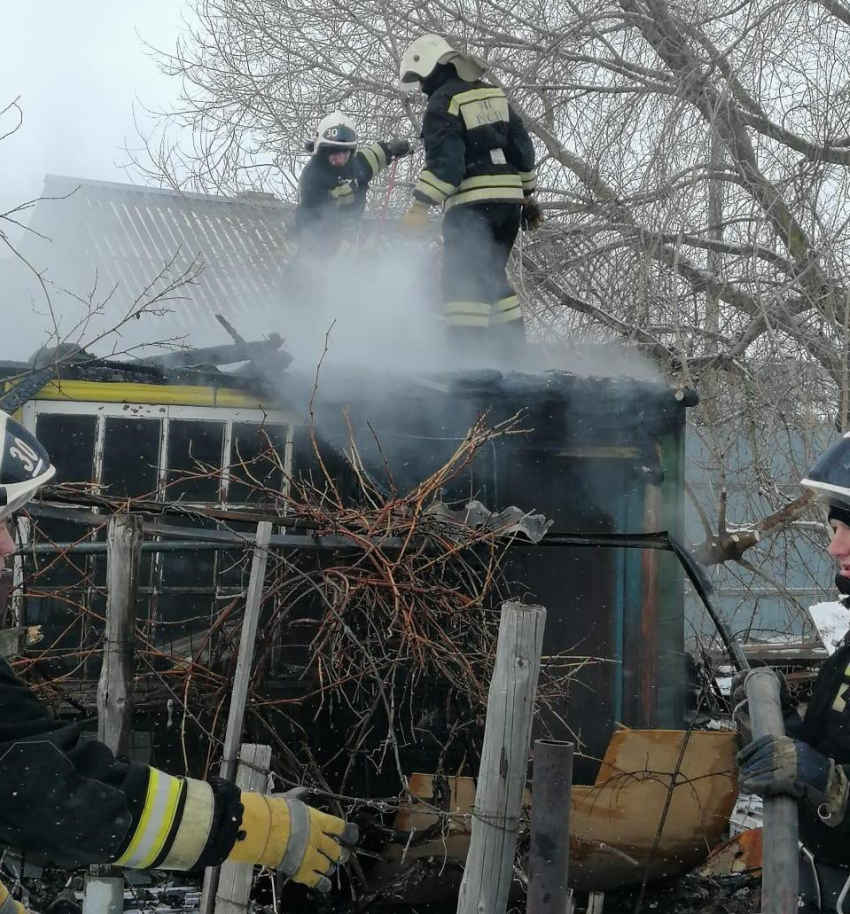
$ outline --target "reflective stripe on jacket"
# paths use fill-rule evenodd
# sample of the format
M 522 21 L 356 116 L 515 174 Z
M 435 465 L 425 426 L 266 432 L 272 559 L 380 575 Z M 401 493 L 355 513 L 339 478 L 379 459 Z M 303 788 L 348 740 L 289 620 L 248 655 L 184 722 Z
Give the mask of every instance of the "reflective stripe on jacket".
M 426 165 L 414 188 L 414 198 L 431 205 L 444 205 L 447 209 L 457 205 L 490 201 L 521 203 L 524 197 L 536 189 L 535 153 L 530 137 L 521 119 L 512 108 L 502 90 L 481 81 L 471 83 L 449 74 L 429 97 L 422 133 L 426 154 Z
M 27 686 L 15 677 L 7 663 L 0 659 L 0 843 L 13 846 L 64 867 L 111 862 L 128 867 L 185 870 L 224 862 L 236 840 L 242 813 L 239 788 L 218 778 L 207 782 L 172 776 L 146 765 L 117 759 L 103 743 L 84 738 L 76 725 L 55 720 Z
M 355 229 L 364 212 L 369 183 L 392 161 L 389 148 L 384 142 L 376 142 L 357 150 L 342 167 L 335 167 L 330 164 L 327 150 L 320 148 L 311 158 L 303 170 L 299 182 L 298 203 L 295 215 L 295 234 L 300 238 L 311 233 L 333 245 L 347 232 Z

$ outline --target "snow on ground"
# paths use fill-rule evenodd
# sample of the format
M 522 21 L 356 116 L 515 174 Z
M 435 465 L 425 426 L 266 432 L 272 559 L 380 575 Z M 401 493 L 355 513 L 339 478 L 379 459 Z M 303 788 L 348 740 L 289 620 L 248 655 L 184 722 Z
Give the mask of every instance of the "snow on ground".
M 840 603 L 836 602 L 825 602 L 812 605 L 808 611 L 826 650 L 831 654 L 840 646 L 846 633 L 850 627 L 850 611 Z

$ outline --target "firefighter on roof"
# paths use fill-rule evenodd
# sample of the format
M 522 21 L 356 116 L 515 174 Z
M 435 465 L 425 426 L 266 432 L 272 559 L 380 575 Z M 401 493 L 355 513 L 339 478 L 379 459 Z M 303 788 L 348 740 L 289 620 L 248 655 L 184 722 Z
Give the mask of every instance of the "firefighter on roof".
M 320 121 L 315 139 L 308 144 L 308 150 L 313 153 L 300 178 L 298 204 L 295 215 L 295 230 L 300 256 L 306 255 L 316 260 L 323 260 L 356 246 L 360 222 L 365 209 L 368 187 L 373 178 L 396 158 L 406 156 L 410 151 L 410 143 L 405 140 L 375 142 L 358 149 L 357 136 L 353 121 L 337 110 Z
M 482 81 L 487 65 L 483 60 L 455 51 L 442 36 L 428 34 L 415 40 L 401 57 L 400 74 L 401 86 L 409 88 L 419 85 L 428 98 L 422 133 L 427 163 L 414 188 L 412 206 L 403 219 L 403 226 L 414 230 L 427 224 L 429 207 L 443 206 L 443 293 L 445 321 L 452 341 L 463 337 L 481 339 L 481 332 L 489 329 L 507 340 L 524 339 L 523 315 L 518 298 L 506 275 L 507 263 L 524 216 L 534 229 L 541 216 L 531 197 L 536 188 L 535 153 L 528 132 L 501 89 Z
M 59 865 L 75 866 L 100 863 L 139 869 L 194 870 L 226 861 L 264 865 L 282 871 L 295 881 L 327 893 L 332 873 L 350 854 L 345 846 L 357 841 L 357 826 L 309 807 L 298 799 L 241 792 L 233 783 L 216 778 L 206 781 L 174 776 L 142 764 L 117 759 L 102 742 L 82 739 L 78 726 L 54 719 L 26 685 L 17 679 L 5 660 L 0 659 L 0 843 L 34 853 Z M 8 527 L 11 517 L 56 473 L 44 448 L 28 431 L 0 410 L 0 569 L 15 547 Z M 25 909 L 0 885 L 0 914 L 22 914 Z

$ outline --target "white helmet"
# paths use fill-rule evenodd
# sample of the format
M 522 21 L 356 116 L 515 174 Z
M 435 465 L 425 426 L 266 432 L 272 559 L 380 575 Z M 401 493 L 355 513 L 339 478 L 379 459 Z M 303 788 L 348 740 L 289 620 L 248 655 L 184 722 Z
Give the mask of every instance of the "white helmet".
M 45 449 L 33 435 L 4 412 L 0 410 L 0 521 L 6 520 L 34 496 L 37 490 L 55 475 L 55 470 Z
M 339 111 L 335 111 L 321 120 L 318 127 L 313 149 L 325 148 L 327 150 L 352 150 L 357 148 L 357 135 L 355 126 L 352 120 Z
M 400 82 L 403 87 L 412 88 L 421 80 L 429 76 L 439 64 L 447 62 L 448 57 L 452 55 L 454 50 L 444 37 L 434 34 L 426 34 L 415 40 L 407 49 L 402 56 L 400 66 Z
M 445 38 L 436 34 L 426 34 L 415 40 L 403 54 L 400 64 L 400 83 L 402 88 L 410 89 L 432 74 L 436 67 L 442 64 L 452 63 L 462 79 L 470 81 L 480 79 L 487 70 L 487 62 L 473 55 L 463 54 L 452 47 Z

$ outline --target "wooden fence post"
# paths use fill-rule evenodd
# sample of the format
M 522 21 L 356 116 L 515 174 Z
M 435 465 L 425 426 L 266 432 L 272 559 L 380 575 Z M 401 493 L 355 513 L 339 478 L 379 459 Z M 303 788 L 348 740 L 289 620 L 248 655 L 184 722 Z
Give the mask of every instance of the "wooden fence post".
M 143 536 L 142 518 L 127 514 L 116 514 L 109 519 L 107 534 L 107 596 L 102 667 L 97 692 L 98 718 L 98 739 L 106 744 L 117 756 L 126 757 L 129 753 L 132 722 L 135 623 L 140 559 Z M 124 879 L 122 870 L 106 866 L 93 866 L 86 875 L 83 903 L 83 914 L 119 914 L 123 911 Z
M 503 604 L 495 664 L 489 692 L 484 739 L 475 803 L 470 846 L 458 901 L 457 914 L 505 914 L 512 879 L 517 837 L 527 776 L 530 739 L 539 672 L 546 612 L 543 607 L 510 602 Z
M 254 867 L 225 862 L 220 868 L 219 881 L 215 909 L 216 914 L 246 914 L 250 910 L 249 899 L 253 878 Z M 271 746 L 243 743 L 239 752 L 239 762 L 236 775 L 236 783 L 240 790 L 265 793 L 267 789 L 271 757 Z
M 260 613 L 272 524 L 264 521 L 258 524 L 237 660 L 225 737 L 220 773 L 223 778 L 232 779 L 236 772 L 236 763 L 241 738 L 253 660 L 255 643 Z M 220 871 L 218 867 L 208 867 L 205 872 L 200 914 L 214 914 L 216 893 Z
M 118 756 L 125 757 L 129 755 L 132 723 L 135 627 L 140 558 L 143 537 L 141 517 L 119 513 L 110 518 L 107 534 L 107 595 L 103 658 L 97 693 L 98 717 L 98 739 L 103 742 Z

